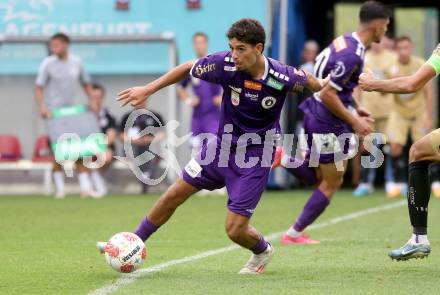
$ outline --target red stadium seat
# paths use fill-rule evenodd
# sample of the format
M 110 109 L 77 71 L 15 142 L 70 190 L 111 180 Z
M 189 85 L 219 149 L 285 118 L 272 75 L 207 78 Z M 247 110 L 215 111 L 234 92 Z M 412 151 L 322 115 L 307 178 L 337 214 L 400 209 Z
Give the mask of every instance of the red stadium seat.
M 21 147 L 19 139 L 16 136 L 12 135 L 0 135 L 0 161 L 4 162 L 17 161 L 21 159 L 22 155 Z
M 35 143 L 34 148 L 32 159 L 33 162 L 52 162 L 53 160 L 53 156 L 50 150 L 50 148 L 48 138 L 46 135 L 42 135 L 37 138 L 37 139 Z

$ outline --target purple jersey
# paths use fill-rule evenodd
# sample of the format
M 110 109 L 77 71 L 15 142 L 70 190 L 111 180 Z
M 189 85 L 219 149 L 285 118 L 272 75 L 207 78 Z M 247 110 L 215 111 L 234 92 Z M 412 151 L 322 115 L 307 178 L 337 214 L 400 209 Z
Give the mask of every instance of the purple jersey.
M 356 33 L 342 35 L 337 38 L 317 56 L 314 68 L 314 75 L 318 78 L 322 79 L 330 75 L 330 85 L 337 90 L 338 97 L 347 108 L 352 101 L 352 96 L 353 90 L 358 84 L 359 75 L 362 73 L 363 67 L 365 48 Z M 305 112 L 315 116 L 316 119 L 322 122 L 343 123 L 329 111 L 321 101 L 317 92 L 314 96 L 303 102 L 300 107 Z
M 293 90 L 302 90 L 307 80 L 306 75 L 302 70 L 298 70 L 293 67 L 283 64 L 270 58 L 264 57 L 265 63 L 265 72 L 262 78 L 258 80 L 253 79 L 250 75 L 242 71 L 237 71 L 229 51 L 222 51 L 200 59 L 196 62 L 191 70 L 191 76 L 210 82 L 220 84 L 223 88 L 223 94 L 218 133 L 217 133 L 219 140 L 224 132 L 223 127 L 227 124 L 232 124 L 233 128 L 232 135 L 232 144 L 235 145 L 239 137 L 246 133 L 255 133 L 259 135 L 263 142 L 266 131 L 273 129 L 279 131 L 279 119 L 281 111 L 287 92 Z
M 219 116 L 219 107 L 216 106 L 213 101 L 215 96 L 221 95 L 221 88 L 219 85 L 212 83 L 193 77 L 189 77 L 179 84 L 185 89 L 190 83 L 193 88 L 194 94 L 200 99 L 200 103 L 194 108 L 193 117 L 199 118 L 207 115 Z
M 220 115 L 220 108 L 214 104 L 214 98 L 219 95 L 221 95 L 221 88 L 219 85 L 195 78 L 190 76 L 179 84 L 185 89 L 191 83 L 193 90 L 194 94 L 199 98 L 200 103 L 194 108 L 192 118 L 192 128 L 193 135 L 197 135 L 201 133 L 208 132 L 213 133 L 217 132 L 218 127 L 218 123 Z

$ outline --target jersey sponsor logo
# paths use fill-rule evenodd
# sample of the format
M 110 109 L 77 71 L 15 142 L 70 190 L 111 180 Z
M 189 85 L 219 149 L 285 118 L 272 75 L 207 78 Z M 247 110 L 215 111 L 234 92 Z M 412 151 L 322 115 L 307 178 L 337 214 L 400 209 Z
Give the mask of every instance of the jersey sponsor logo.
M 334 67 L 331 72 L 331 76 L 337 78 L 343 76 L 346 70 L 345 65 L 342 61 L 337 61 Z
M 258 94 L 254 94 L 247 92 L 245 93 L 245 97 L 249 98 L 254 101 L 258 100 L 259 96 Z
M 254 90 L 259 91 L 261 91 L 262 87 L 262 84 L 260 83 L 247 80 L 245 80 L 244 85 L 245 88 Z
M 229 88 L 234 91 L 238 93 L 241 93 L 242 92 L 242 88 L 234 87 L 230 85 L 229 84 Z
M 231 101 L 232 105 L 237 106 L 239 105 L 240 101 L 240 95 L 239 93 L 234 91 L 235 90 L 231 90 Z
M 347 44 L 344 37 L 342 36 L 337 37 L 339 38 L 334 39 L 333 44 L 334 47 L 336 52 L 338 52 L 346 48 L 347 48 Z
M 261 103 L 261 104 L 264 109 L 268 109 L 273 107 L 275 105 L 276 101 L 276 99 L 274 97 L 268 96 L 264 98 L 263 99 Z
M 200 65 L 196 66 L 195 70 L 195 74 L 200 77 L 200 76 L 204 74 L 215 70 L 215 64 L 213 63 L 205 65 Z
M 236 71 L 236 67 L 234 66 L 224 66 L 224 71 L 230 71 L 231 72 Z
M 266 84 L 271 87 L 277 90 L 281 90 L 280 91 L 284 88 L 284 85 L 280 82 L 276 80 L 271 77 L 270 76 Z

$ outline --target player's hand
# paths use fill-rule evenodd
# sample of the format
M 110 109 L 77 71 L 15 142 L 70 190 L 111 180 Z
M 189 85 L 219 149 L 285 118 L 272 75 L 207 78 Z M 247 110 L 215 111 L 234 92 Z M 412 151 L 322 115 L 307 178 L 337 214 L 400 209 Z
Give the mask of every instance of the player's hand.
M 358 83 L 360 88 L 364 91 L 373 91 L 373 85 L 372 85 L 375 79 L 372 71 L 370 70 L 366 70 L 368 71 L 363 73 L 359 76 L 359 80 Z
M 323 79 L 318 79 L 319 84 L 321 85 L 321 89 L 323 88 L 329 83 L 330 79 L 330 75 L 331 74 L 327 75 L 327 77 Z
M 372 118 L 368 117 L 357 117 L 355 120 L 353 125 L 352 126 L 353 130 L 358 134 L 361 136 L 365 136 L 369 134 L 373 131 L 370 125 L 371 122 L 375 122 L 374 121 Z
M 119 93 L 118 94 L 117 100 L 121 102 L 122 102 L 121 106 L 124 106 L 130 103 L 130 105 L 135 107 L 139 107 L 143 106 L 148 97 L 154 93 L 154 92 L 149 85 L 143 86 L 132 87 L 124 90 Z
M 200 102 L 200 98 L 197 96 L 193 96 L 195 97 L 189 97 L 185 100 L 185 104 L 186 104 L 192 107 L 196 107 Z
M 50 118 L 50 113 L 45 106 L 41 106 L 39 109 L 39 113 L 41 118 L 45 119 Z
M 220 107 L 222 102 L 222 97 L 221 95 L 217 95 L 219 96 L 215 96 L 213 99 L 213 102 L 215 106 Z
M 357 114 L 361 117 L 371 117 L 371 112 L 369 112 L 366 108 L 362 106 L 358 106 L 356 109 Z

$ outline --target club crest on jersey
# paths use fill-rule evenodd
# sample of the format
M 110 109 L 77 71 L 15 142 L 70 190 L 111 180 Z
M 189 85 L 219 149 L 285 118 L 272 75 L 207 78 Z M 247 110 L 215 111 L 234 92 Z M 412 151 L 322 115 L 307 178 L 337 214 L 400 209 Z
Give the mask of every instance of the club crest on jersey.
M 262 84 L 260 83 L 247 80 L 245 80 L 244 83 L 244 87 L 248 89 L 256 90 L 257 91 L 261 91 L 262 88 Z
M 284 88 L 284 85 L 280 82 L 276 80 L 271 77 L 270 76 L 266 84 L 271 87 L 277 90 L 281 90 L 280 91 Z
M 276 101 L 276 99 L 274 97 L 268 96 L 264 98 L 263 99 L 261 104 L 264 109 L 268 109 L 273 107 L 275 105 Z
M 334 68 L 332 69 L 331 73 L 332 77 L 341 77 L 345 72 L 346 71 L 344 63 L 341 61 L 337 61 Z
M 239 105 L 240 101 L 240 94 L 237 92 L 231 89 L 231 101 L 232 105 L 237 106 Z

